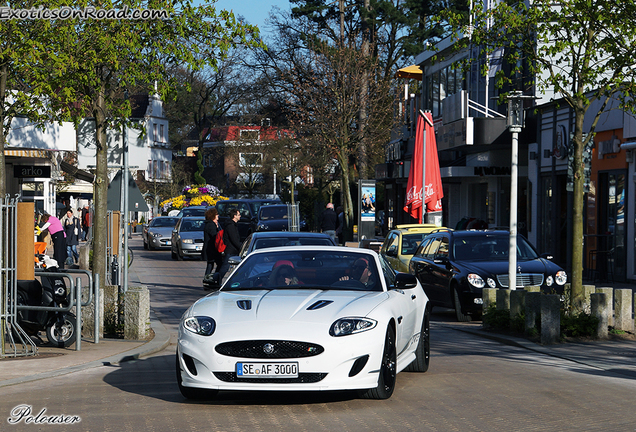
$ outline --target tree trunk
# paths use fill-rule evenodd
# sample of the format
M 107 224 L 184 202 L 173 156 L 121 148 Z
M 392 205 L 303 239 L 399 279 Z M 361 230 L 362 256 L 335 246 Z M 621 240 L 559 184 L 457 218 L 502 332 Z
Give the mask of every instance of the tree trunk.
M 360 142 L 358 154 L 359 166 L 359 179 L 368 179 L 368 169 L 367 142 L 365 130 L 365 126 L 367 122 L 368 87 L 369 74 L 365 67 L 362 76 L 360 95 L 360 105 L 358 115 L 360 138 Z M 362 54 L 365 59 L 370 56 L 370 30 L 367 16 L 363 20 L 362 39 Z M 367 13 L 370 8 L 370 0 L 364 0 L 364 9 Z
M 572 262 L 571 289 L 572 303 L 574 311 L 581 311 L 584 302 L 582 276 L 583 272 L 582 264 L 583 260 L 583 232 L 584 188 L 583 133 L 583 125 L 585 110 L 581 102 L 575 108 L 574 144 L 573 165 L 573 223 Z
M 349 167 L 347 163 L 347 156 L 339 153 L 338 157 L 341 168 L 342 175 L 341 186 L 343 197 L 344 219 L 344 224 L 348 233 L 353 225 L 354 221 L 353 204 L 350 190 L 349 171 Z
M 108 184 L 107 151 L 108 150 L 107 141 L 105 108 L 105 88 L 102 86 L 94 104 L 93 115 L 95 119 L 96 161 L 96 178 L 94 188 L 94 208 L 93 231 L 93 274 L 100 274 L 100 288 L 104 287 L 107 276 L 107 264 L 106 260 L 107 242 L 107 198 Z

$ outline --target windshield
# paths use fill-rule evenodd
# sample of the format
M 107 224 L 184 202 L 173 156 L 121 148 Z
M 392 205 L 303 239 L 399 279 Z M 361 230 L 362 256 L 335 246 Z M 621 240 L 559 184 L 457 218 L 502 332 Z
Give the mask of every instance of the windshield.
M 323 238 L 317 238 L 311 237 L 309 238 L 272 238 L 260 239 L 256 240 L 253 248 L 254 250 L 268 248 L 284 246 L 307 246 L 312 245 L 333 246 L 333 243 L 329 239 Z
M 259 210 L 262 206 L 266 206 L 274 204 L 280 204 L 280 200 L 279 202 L 268 201 L 267 200 L 263 201 L 253 201 L 249 203 L 250 206 L 254 215 L 258 214 Z
M 183 221 L 180 228 L 181 233 L 182 232 L 203 231 L 205 222 L 205 220 L 183 220 Z
M 280 251 L 272 253 L 248 255 L 223 286 L 224 290 L 296 288 L 339 290 L 384 291 L 379 280 L 379 272 L 375 261 L 369 255 L 347 251 L 326 251 L 304 250 L 302 251 Z
M 275 206 L 262 206 L 259 211 L 259 220 L 274 220 L 287 219 L 288 215 L 287 207 Z
M 204 209 L 189 209 L 185 208 L 187 209 L 182 209 L 180 214 L 182 217 L 185 216 L 204 216 L 206 210 Z
M 486 235 L 482 237 L 476 237 L 454 238 L 454 256 L 456 260 L 473 261 L 491 261 L 508 260 L 509 236 L 490 236 Z M 538 255 L 532 246 L 523 237 L 517 236 L 517 258 L 520 260 L 530 260 L 538 258 Z
M 156 218 L 151 221 L 150 226 L 151 227 L 173 227 L 177 224 L 178 218 Z

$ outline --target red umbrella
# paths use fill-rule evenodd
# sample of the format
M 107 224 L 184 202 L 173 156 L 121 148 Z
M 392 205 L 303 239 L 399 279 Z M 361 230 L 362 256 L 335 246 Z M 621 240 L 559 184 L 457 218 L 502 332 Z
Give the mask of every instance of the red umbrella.
M 417 220 L 423 221 L 422 206 L 422 177 L 426 176 L 425 200 L 426 210 L 430 212 L 442 210 L 441 201 L 443 194 L 435 135 L 432 121 L 432 117 L 430 113 L 420 113 L 417 120 L 415 140 L 415 146 L 411 163 L 407 187 L 407 195 L 404 210 Z M 426 139 L 426 157 L 424 158 L 424 132 Z M 425 158 L 426 165 L 424 176 L 422 170 Z

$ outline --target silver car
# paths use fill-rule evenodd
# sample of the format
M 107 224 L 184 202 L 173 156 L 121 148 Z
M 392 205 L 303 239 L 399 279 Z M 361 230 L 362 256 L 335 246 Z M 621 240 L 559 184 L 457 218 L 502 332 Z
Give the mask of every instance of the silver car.
M 204 239 L 204 233 L 205 217 L 184 217 L 180 218 L 172 232 L 172 240 L 171 253 L 172 259 L 181 260 L 185 257 L 191 257 L 201 259 Z
M 157 249 L 165 249 L 170 248 L 172 243 L 171 240 L 172 232 L 178 220 L 176 217 L 159 216 L 152 219 L 148 225 L 144 225 L 142 233 L 144 249 L 154 250 Z

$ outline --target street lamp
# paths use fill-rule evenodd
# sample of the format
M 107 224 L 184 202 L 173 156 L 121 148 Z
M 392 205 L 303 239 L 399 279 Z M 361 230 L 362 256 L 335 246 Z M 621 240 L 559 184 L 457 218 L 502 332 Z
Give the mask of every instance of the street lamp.
M 508 270 L 509 278 L 509 289 L 516 290 L 517 258 L 517 220 L 518 198 L 518 135 L 524 126 L 524 120 L 523 98 L 534 98 L 531 96 L 523 96 L 521 91 L 510 92 L 507 98 L 508 102 L 507 129 L 512 133 L 511 164 L 511 180 L 510 203 L 510 222 L 509 253 L 509 266 Z

